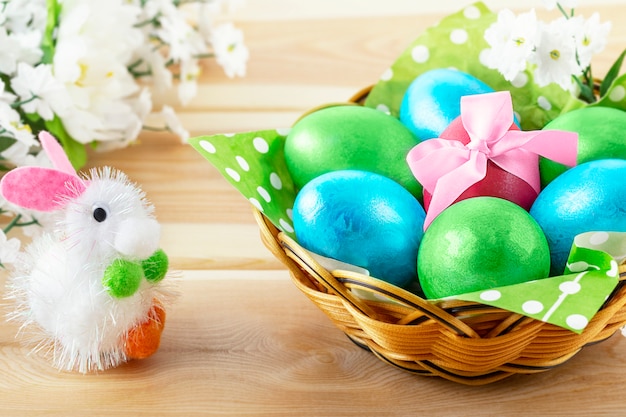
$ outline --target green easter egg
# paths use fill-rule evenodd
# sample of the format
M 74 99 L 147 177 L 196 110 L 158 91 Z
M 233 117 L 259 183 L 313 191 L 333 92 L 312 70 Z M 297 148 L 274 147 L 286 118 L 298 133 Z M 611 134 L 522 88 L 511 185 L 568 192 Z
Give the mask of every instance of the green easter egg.
M 626 132 L 626 112 L 614 108 L 595 106 L 579 109 L 560 115 L 545 126 L 543 130 L 562 130 L 575 132 L 579 134 L 578 144 L 577 165 L 594 160 L 619 158 L 626 159 L 626 141 L 624 141 L 624 132 Z M 544 188 L 550 182 L 569 168 L 564 165 L 542 157 L 540 163 L 541 184 Z
M 422 195 L 422 188 L 410 171 L 405 158 L 410 149 L 420 142 L 398 119 L 375 109 L 353 105 L 338 105 L 317 110 L 300 119 L 292 128 L 285 142 L 285 158 L 287 166 L 297 188 L 301 188 L 312 179 L 328 172 L 350 169 L 377 173 L 396 181 L 421 201 Z
M 550 270 L 550 255 L 547 240 L 537 222 L 523 209 L 517 205 L 506 200 L 492 197 L 476 197 L 456 203 L 445 210 L 430 224 L 423 237 L 418 254 L 418 279 L 427 298 L 433 299 L 514 284 L 548 277 Z

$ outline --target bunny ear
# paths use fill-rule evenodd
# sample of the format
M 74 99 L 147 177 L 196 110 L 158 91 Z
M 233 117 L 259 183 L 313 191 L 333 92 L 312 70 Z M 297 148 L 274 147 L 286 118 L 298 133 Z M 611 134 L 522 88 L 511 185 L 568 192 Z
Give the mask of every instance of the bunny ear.
M 76 172 L 64 151 L 62 147 L 52 135 L 46 131 L 41 131 L 38 136 L 42 146 L 55 168 L 68 174 L 76 176 Z
M 77 197 L 86 189 L 86 185 L 78 176 L 54 169 L 38 167 L 20 167 L 8 172 L 0 181 L 0 191 L 6 200 L 23 208 L 40 211 L 51 211 L 61 208 L 66 205 L 69 200 Z

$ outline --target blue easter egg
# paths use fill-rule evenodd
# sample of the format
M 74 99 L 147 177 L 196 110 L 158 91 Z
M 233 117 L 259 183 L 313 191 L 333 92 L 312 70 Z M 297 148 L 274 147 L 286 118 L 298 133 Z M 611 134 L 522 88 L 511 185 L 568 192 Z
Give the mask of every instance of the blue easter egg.
M 404 188 L 394 181 L 382 175 L 358 170 L 341 170 L 326 173 L 308 182 L 299 192 L 294 203 L 293 220 L 296 237 L 301 246 L 315 253 L 367 269 L 372 276 L 401 287 L 406 286 L 417 278 L 417 251 L 422 238 L 425 213 L 418 201 Z
M 452 121 L 460 115 L 460 100 L 462 96 L 487 93 L 494 91 L 491 87 L 469 74 L 454 69 L 436 69 L 425 72 L 414 79 L 406 91 L 401 104 L 399 117 L 401 122 L 419 138 L 423 140 L 439 137 Z
M 551 275 L 559 275 L 563 273 L 575 235 L 590 231 L 626 231 L 626 160 L 619 159 L 603 159 L 585 163 L 572 168 L 557 177 L 542 190 L 531 208 L 530 213 L 542 228 L 548 241 L 551 257 Z

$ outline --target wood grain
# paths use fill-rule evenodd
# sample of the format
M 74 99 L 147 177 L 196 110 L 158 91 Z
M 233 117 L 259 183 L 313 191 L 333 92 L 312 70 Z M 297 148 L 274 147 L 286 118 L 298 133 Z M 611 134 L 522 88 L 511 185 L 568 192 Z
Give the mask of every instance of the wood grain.
M 47 360 L 20 344 L 14 323 L 0 323 L 0 416 L 340 416 L 398 415 L 459 416 L 553 416 L 626 415 L 622 392 L 626 391 L 626 340 L 619 334 L 600 344 L 586 348 L 567 364 L 542 374 L 519 376 L 484 387 L 466 387 L 439 379 L 416 376 L 388 366 L 350 342 L 327 318 L 295 288 L 281 264 L 262 246 L 248 203 L 198 153 L 169 134 L 143 133 L 137 145 L 107 153 L 90 152 L 90 166 L 110 165 L 122 170 L 144 188 L 163 226 L 161 243 L 179 274 L 179 298 L 170 309 L 161 348 L 154 357 L 90 376 L 54 371 Z M 290 126 L 302 112 L 325 102 L 344 101 L 363 86 L 372 84 L 399 53 L 426 28 L 467 2 L 422 2 L 358 0 L 306 2 L 302 0 L 269 0 L 253 2 L 231 16 L 244 31 L 251 55 L 247 78 L 230 80 L 212 63 L 206 63 L 198 97 L 178 112 L 192 135 L 241 131 Z M 604 73 L 626 43 L 626 7 L 620 2 L 587 0 L 579 10 L 586 15 L 597 9 L 603 19 L 614 20 L 608 48 L 595 62 L 598 74 Z M 514 1 L 496 0 L 493 7 L 520 5 Z M 160 102 L 171 102 L 174 96 L 160 96 Z

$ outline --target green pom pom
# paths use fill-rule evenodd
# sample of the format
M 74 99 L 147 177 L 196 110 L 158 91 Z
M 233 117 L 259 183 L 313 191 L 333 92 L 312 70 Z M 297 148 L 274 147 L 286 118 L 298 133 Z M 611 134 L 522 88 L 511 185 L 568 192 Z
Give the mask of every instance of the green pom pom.
M 148 258 L 142 262 L 143 271 L 145 276 L 148 281 L 155 283 L 163 279 L 165 276 L 169 267 L 169 261 L 167 256 L 162 249 L 158 249 L 155 253 Z
M 109 293 L 114 297 L 119 298 L 127 297 L 132 295 L 138 290 L 143 274 L 142 264 L 121 259 L 116 259 L 105 269 L 103 280 L 103 285 L 107 288 Z

